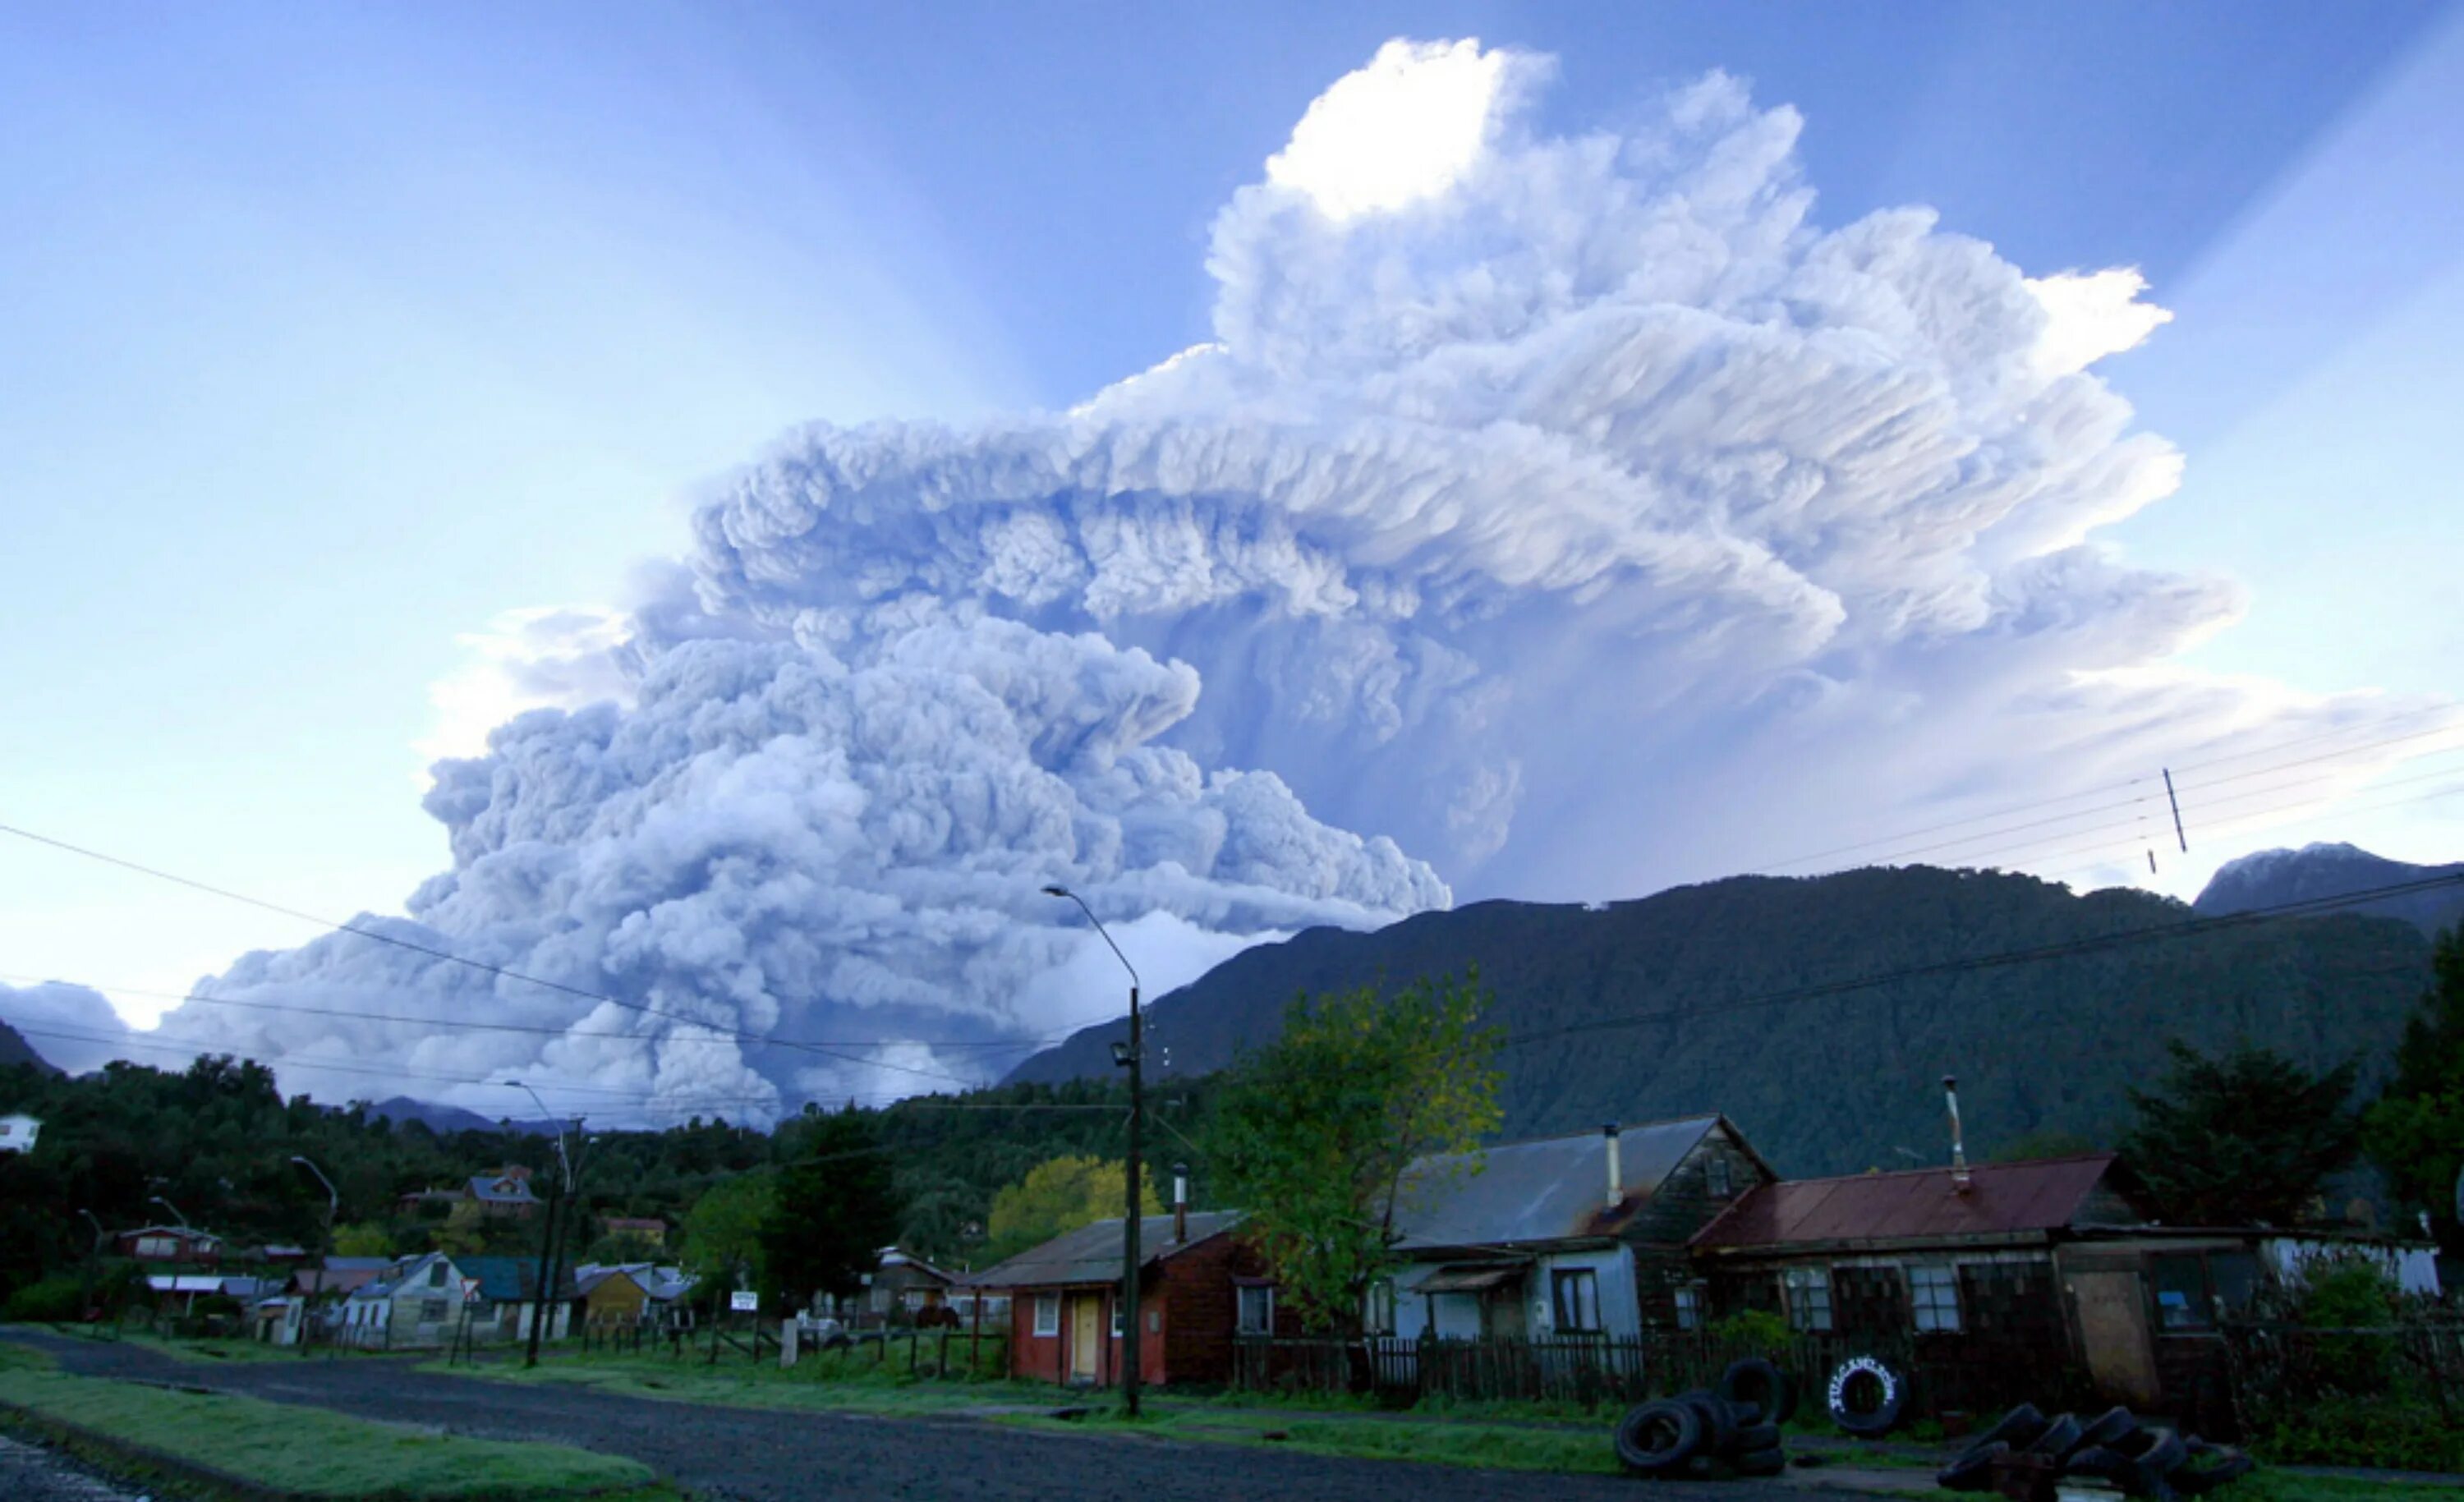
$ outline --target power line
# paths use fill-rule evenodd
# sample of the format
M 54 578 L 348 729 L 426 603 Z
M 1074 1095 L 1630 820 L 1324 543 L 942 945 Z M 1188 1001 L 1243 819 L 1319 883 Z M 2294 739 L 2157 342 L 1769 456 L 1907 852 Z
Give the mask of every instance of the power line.
M 772 1043 L 857 1064 L 971 1085 L 975 1082 L 948 1072 L 903 1065 L 839 1052 L 820 1045 L 773 1039 L 686 1013 L 676 1012 L 461 956 L 433 946 L 309 913 L 1 822 L 1 833 L 341 932 L 353 934 L 502 978 L 522 982 L 574 996 L 732 1035 L 744 1040 Z
M 2132 944 L 2189 938 L 2264 922 L 2272 918 L 2329 911 L 2384 898 L 2464 885 L 2464 873 L 2453 873 L 2365 889 L 2334 897 L 2299 900 L 2212 918 L 2203 918 L 1883 971 L 1839 981 L 1802 986 L 1736 997 L 1716 1005 L 1676 1008 L 1607 1017 L 1507 1036 L 1506 1045 L 1514 1046 L 1582 1034 L 1695 1017 L 1724 1015 L 1737 1011 L 1846 994 L 1906 980 L 1931 978 L 2097 952 Z

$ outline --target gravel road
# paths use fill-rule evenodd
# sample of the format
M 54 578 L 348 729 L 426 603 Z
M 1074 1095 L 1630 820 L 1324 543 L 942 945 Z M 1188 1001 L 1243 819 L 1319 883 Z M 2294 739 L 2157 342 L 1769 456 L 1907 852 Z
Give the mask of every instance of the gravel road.
M 980 1422 L 784 1412 L 668 1404 L 563 1387 L 514 1385 L 414 1371 L 407 1363 L 373 1360 L 209 1363 L 180 1361 L 143 1347 L 11 1334 L 55 1353 L 72 1373 L 183 1383 L 481 1437 L 551 1441 L 637 1458 L 702 1497 L 736 1502 L 947 1498 L 969 1502 L 1172 1502 L 1266 1495 L 1280 1502 L 1589 1502 L 1590 1498 L 1638 1502 L 1638 1485 L 1627 1480 L 1331 1458 L 1130 1437 L 1029 1432 Z M 1652 1502 L 1769 1502 L 1807 1496 L 1799 1485 L 1741 1482 L 1651 1484 Z
M 103 1480 L 76 1462 L 47 1448 L 0 1436 L 0 1496 L 14 1502 L 136 1502 L 140 1494 Z

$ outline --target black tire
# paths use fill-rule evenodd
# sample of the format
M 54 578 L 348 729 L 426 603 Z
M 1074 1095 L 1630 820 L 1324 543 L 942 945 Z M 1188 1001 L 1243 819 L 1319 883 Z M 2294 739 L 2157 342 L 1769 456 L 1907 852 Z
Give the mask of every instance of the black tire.
M 2137 1462 L 2105 1446 L 2089 1445 L 2075 1450 L 2064 1466 L 2064 1474 L 2098 1478 L 2127 1487 L 2136 1474 Z
M 1761 1420 L 1784 1426 L 1793 1417 L 1796 1405 L 1795 1382 L 1772 1361 L 1759 1358 L 1748 1358 L 1731 1363 L 1722 1375 L 1717 1388 L 1721 1396 L 1733 1404 L 1752 1403 L 1758 1406 Z
M 1899 1424 L 1907 1397 L 1906 1381 L 1876 1357 L 1856 1357 L 1842 1362 L 1833 1373 L 1826 1390 L 1827 1408 L 1834 1424 L 1846 1433 L 1862 1438 L 1880 1437 L 1891 1431 Z M 1871 1394 L 1872 1403 L 1859 1402 L 1859 1394 Z
M 2083 1427 L 2074 1414 L 2062 1413 L 2048 1421 L 2045 1429 L 2024 1449 L 2024 1453 L 2043 1456 L 2060 1462 L 2081 1446 Z
M 1695 1389 L 1679 1394 L 1669 1401 L 1684 1404 L 1694 1408 L 1700 1417 L 1702 1427 L 1702 1448 L 1706 1455 L 1724 1453 L 1730 1448 L 1737 1426 L 1735 1414 L 1725 1401 L 1709 1389 Z
M 1937 1473 L 1937 1485 L 1944 1489 L 1956 1491 L 1985 1491 L 1992 1489 L 1991 1468 L 1994 1460 L 2010 1451 L 2011 1444 L 2004 1440 L 1991 1440 L 1971 1448 L 1956 1460 Z
M 1771 1423 L 1750 1423 L 1736 1426 L 1720 1452 L 1733 1456 L 1774 1448 L 1781 1444 L 1781 1430 L 1778 1425 Z
M 1781 1474 L 1787 1468 L 1788 1462 L 1783 1450 L 1775 1447 L 1751 1450 L 1733 1457 L 1730 1463 L 1739 1476 L 1765 1477 Z
M 2137 1418 L 2126 1407 L 2115 1406 L 2083 1425 L 2080 1443 L 2082 1447 L 2111 1447 L 2139 1428 Z
M 2006 1442 L 2013 1447 L 2023 1447 L 2033 1442 L 2042 1432 L 2046 1423 L 2044 1415 L 2033 1404 L 2024 1403 L 2010 1410 L 1993 1426 L 1978 1436 L 1971 1448 L 1977 1448 L 1996 1442 Z
M 2247 1453 L 2229 1446 L 2201 1446 L 2187 1456 L 2184 1462 L 2173 1469 L 2167 1478 L 2174 1489 L 2185 1496 L 2202 1496 L 2247 1475 L 2255 1468 L 2255 1463 Z
M 2141 1431 L 2150 1436 L 2149 1444 L 2136 1458 L 2141 1466 L 2158 1475 L 2168 1476 L 2188 1460 L 2189 1452 L 2187 1445 L 2178 1433 L 2168 1428 L 2153 1426 Z
M 1616 1429 L 1615 1444 L 1619 1460 L 1632 1472 L 1644 1475 L 1663 1475 L 1685 1466 L 1703 1447 L 1703 1418 L 1692 1404 L 1662 1401 L 1643 1404 L 1627 1413 Z

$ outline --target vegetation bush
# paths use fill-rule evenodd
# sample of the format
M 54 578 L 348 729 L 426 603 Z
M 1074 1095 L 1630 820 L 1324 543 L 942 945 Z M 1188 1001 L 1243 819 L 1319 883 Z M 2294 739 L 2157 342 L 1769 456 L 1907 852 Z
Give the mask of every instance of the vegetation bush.
M 1779 1315 L 1768 1310 L 1742 1310 L 1713 1321 L 1707 1326 L 1707 1333 L 1722 1344 L 1767 1353 L 1786 1352 L 1793 1339 L 1788 1322 Z
M 2289 1406 L 2255 1437 L 2254 1449 L 2267 1461 L 2281 1464 L 2363 1466 L 2446 1472 L 2464 1470 L 2464 1427 L 2447 1422 L 2432 1404 L 2384 1393 L 2372 1396 L 2334 1395 Z
M 11 1322 L 71 1322 L 78 1319 L 83 1316 L 85 1292 L 81 1279 L 72 1275 L 58 1274 L 23 1286 L 9 1295 L 2 1315 Z

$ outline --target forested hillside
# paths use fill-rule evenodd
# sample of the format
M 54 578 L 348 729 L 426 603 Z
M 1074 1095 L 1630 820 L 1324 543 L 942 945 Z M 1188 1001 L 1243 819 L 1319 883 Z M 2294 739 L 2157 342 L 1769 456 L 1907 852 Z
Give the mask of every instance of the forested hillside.
M 0 1071 L 22 1065 L 30 1065 L 45 1070 L 52 1068 L 21 1034 L 17 1033 L 5 1022 L 0 1022 Z
M 1518 1136 L 1716 1110 L 1728 1114 L 1782 1171 L 1802 1176 L 1938 1160 L 1947 1152 L 1939 1078 L 1960 1077 L 1971 1150 L 1987 1151 L 2043 1131 L 2110 1141 L 2128 1114 L 2124 1087 L 2152 1079 L 2169 1036 L 2209 1047 L 2245 1039 L 2319 1067 L 2362 1058 L 2365 1081 L 2377 1078 L 2429 973 L 2429 941 L 2409 924 L 2350 915 L 2261 921 L 2184 939 L 2123 944 L 2062 957 L 1822 990 L 1887 973 L 2185 922 L 2183 905 L 2135 890 L 2080 895 L 2026 876 L 1919 868 L 1863 870 L 1814 879 L 1740 878 L 1596 907 L 1493 902 L 1419 915 L 1371 934 L 1323 929 L 1244 952 L 1152 1007 L 1153 1039 L 1171 1050 L 1171 1076 L 1216 1070 L 1270 1031 L 1294 993 L 1479 967 L 1497 996 L 1491 1019 L 1508 1033 L 1506 1135 Z M 1012 1078 L 1045 1081 L 1111 1073 L 1107 1047 L 1118 1029 L 1092 1029 L 1025 1062 Z

